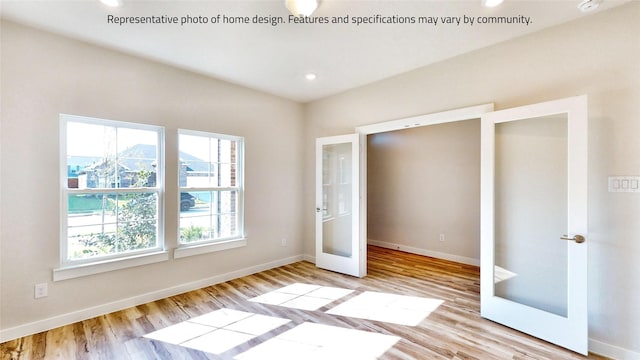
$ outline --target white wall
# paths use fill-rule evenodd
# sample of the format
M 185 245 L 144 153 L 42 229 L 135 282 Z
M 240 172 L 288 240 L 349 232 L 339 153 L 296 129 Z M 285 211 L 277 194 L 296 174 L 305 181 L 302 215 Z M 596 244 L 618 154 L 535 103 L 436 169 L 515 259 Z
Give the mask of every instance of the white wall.
M 305 187 L 305 253 L 314 254 L 313 240 L 313 145 L 315 137 L 352 133 L 357 126 L 495 101 L 496 110 L 587 93 L 589 99 L 589 208 L 589 300 L 591 349 L 600 352 L 616 353 L 616 347 L 635 352 L 634 358 L 640 357 L 640 274 L 637 267 L 640 262 L 640 194 L 607 193 L 607 175 L 640 175 L 640 25 L 640 2 L 632 3 L 560 26 L 490 47 L 312 103 L 307 105 Z
M 4 21 L 1 26 L 1 163 L 0 294 L 0 327 L 6 336 L 84 316 L 112 307 L 118 307 L 155 296 L 161 296 L 191 284 L 203 286 L 225 274 L 233 274 L 300 258 L 301 253 L 302 158 L 303 106 L 294 102 L 156 63 L 140 59 Z M 59 113 L 160 125 L 166 127 L 166 234 L 169 247 L 175 247 L 177 232 L 177 129 L 182 128 L 245 136 L 245 220 L 248 243 L 246 247 L 52 283 L 52 269 L 59 266 L 60 173 L 59 158 Z M 33 299 L 34 283 L 49 283 L 49 297 L 38 300 Z M 283 236 L 289 239 L 287 248 L 280 245 Z

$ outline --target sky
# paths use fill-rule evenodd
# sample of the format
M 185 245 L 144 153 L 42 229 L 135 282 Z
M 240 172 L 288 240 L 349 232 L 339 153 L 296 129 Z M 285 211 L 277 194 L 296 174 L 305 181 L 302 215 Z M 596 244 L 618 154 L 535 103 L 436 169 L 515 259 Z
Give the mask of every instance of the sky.
M 143 144 L 158 145 L 158 137 L 156 131 L 148 130 L 118 128 L 116 138 L 116 128 L 102 125 L 80 123 L 69 121 L 67 124 L 67 156 L 81 156 L 102 157 L 106 155 L 106 149 L 110 149 L 113 154 L 117 153 L 137 144 Z
M 67 157 L 73 156 L 92 157 L 104 157 L 107 155 L 119 153 L 126 149 L 139 144 L 157 145 L 159 141 L 157 132 L 153 130 L 124 128 L 117 128 L 100 124 L 76 122 L 77 121 L 66 121 L 66 127 Z M 218 154 L 213 153 L 209 154 L 209 138 L 184 134 L 179 135 L 180 152 L 188 154 L 205 161 L 216 159 Z M 229 141 L 223 141 L 227 147 Z M 222 154 L 228 156 L 227 151 Z M 215 152 L 216 148 L 210 150 Z

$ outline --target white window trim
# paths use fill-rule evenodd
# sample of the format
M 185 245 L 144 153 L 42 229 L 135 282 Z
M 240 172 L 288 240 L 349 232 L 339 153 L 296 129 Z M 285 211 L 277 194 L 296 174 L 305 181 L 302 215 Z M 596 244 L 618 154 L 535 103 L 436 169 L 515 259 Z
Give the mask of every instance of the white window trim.
M 238 209 L 237 214 L 239 232 L 237 236 L 233 237 L 208 240 L 189 243 L 180 243 L 180 212 L 178 208 L 177 223 L 177 247 L 173 253 L 173 258 L 181 258 L 242 247 L 247 246 L 247 239 L 245 235 L 244 218 L 244 149 L 245 145 L 244 137 L 217 133 L 183 129 L 178 129 L 178 153 L 180 150 L 179 141 L 180 135 L 188 135 L 224 139 L 234 141 L 239 145 L 236 149 L 236 159 L 237 165 L 236 179 L 237 187 L 209 187 L 205 188 L 197 187 L 183 187 L 179 186 L 180 180 L 180 172 L 178 168 L 178 207 L 180 203 L 180 196 L 181 192 L 188 192 L 226 190 L 237 190 L 238 194 Z
M 166 249 L 164 231 L 165 226 L 164 215 L 164 182 L 165 160 L 164 152 L 165 134 L 164 127 L 153 125 L 126 122 L 65 114 L 60 114 L 60 187 L 61 191 L 60 232 L 60 267 L 53 269 L 53 280 L 57 281 L 90 275 L 169 260 L 169 253 Z M 83 193 L 90 192 L 96 192 L 105 193 L 104 189 L 95 189 L 76 190 L 67 188 L 67 125 L 68 121 L 80 122 L 90 124 L 156 131 L 158 135 L 158 164 L 156 172 L 156 188 L 130 188 L 114 190 L 109 189 L 105 192 L 148 192 L 157 194 L 158 202 L 157 245 L 152 248 L 119 254 L 83 259 L 68 259 L 68 240 L 67 236 L 68 216 L 68 195 L 77 192 Z
M 175 249 L 174 250 L 173 255 L 174 259 L 182 258 L 192 256 L 227 250 L 247 246 L 247 238 L 242 238 L 237 238 L 226 240 L 213 240 L 213 242 L 189 244 L 185 244 Z
M 169 252 L 164 250 L 150 253 L 145 253 L 116 258 L 99 261 L 95 261 L 90 263 L 76 264 L 60 267 L 53 270 L 53 282 L 82 277 L 107 272 L 145 265 L 150 264 L 167 261 L 169 260 Z

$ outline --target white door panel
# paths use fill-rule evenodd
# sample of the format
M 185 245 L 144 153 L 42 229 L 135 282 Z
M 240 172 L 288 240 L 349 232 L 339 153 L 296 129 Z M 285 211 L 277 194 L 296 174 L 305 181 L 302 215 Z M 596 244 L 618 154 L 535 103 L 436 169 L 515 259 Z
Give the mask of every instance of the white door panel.
M 316 265 L 322 268 L 350 275 L 361 277 L 366 276 L 366 229 L 363 225 L 364 220 L 362 214 L 360 167 L 361 160 L 360 137 L 359 133 L 339 136 L 320 138 L 316 140 Z
M 587 353 L 587 242 L 561 239 L 573 239 L 575 235 L 587 237 L 587 96 L 581 96 L 488 113 L 482 116 L 481 193 L 481 312 L 484 317 L 583 354 Z

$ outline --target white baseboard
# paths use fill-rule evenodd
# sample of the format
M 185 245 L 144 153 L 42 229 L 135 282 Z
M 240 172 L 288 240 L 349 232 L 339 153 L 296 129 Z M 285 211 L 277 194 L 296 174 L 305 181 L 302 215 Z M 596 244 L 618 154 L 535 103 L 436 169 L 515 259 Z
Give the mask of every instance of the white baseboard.
M 406 252 L 421 255 L 452 261 L 465 264 L 479 266 L 480 264 L 479 259 L 471 258 L 440 252 L 423 249 L 404 245 L 395 243 L 380 241 L 376 240 L 368 239 L 368 244 L 385 248 L 403 251 Z
M 593 339 L 589 339 L 589 351 L 593 353 L 613 359 L 620 360 L 640 360 L 640 353 L 612 345 Z
M 270 269 L 304 260 L 303 254 L 291 257 L 282 259 L 234 271 L 160 290 L 80 310 L 25 324 L 10 328 L 0 330 L 0 343 L 70 324 L 139 305 L 209 286 L 217 284 Z
M 315 256 L 313 256 L 305 254 L 304 256 L 303 254 L 303 260 L 314 264 L 316 263 L 316 259 Z

